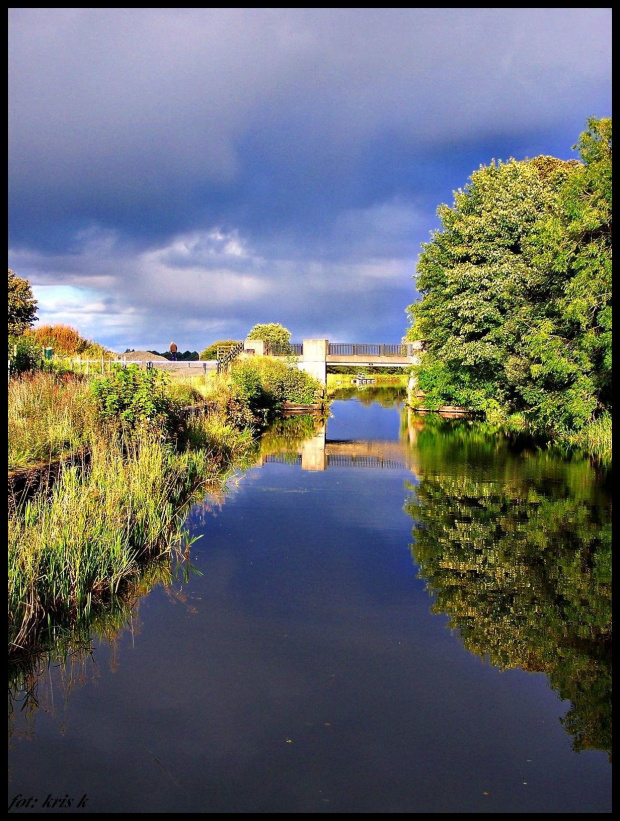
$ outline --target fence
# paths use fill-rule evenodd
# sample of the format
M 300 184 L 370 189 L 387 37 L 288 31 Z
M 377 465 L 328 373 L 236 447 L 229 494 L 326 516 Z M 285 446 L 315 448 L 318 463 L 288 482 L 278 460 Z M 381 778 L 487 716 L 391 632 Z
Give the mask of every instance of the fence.
M 264 349 L 266 355 L 277 356 L 299 356 L 303 355 L 303 343 L 266 343 Z
M 418 348 L 415 344 L 410 343 L 400 344 L 363 344 L 341 343 L 329 343 L 328 350 L 328 355 L 341 356 L 379 356 L 412 357 Z
M 114 365 L 125 367 L 133 365 L 143 368 L 155 368 L 162 371 L 173 372 L 182 376 L 186 374 L 192 376 L 206 375 L 207 372 L 215 369 L 215 363 L 199 360 L 178 361 L 144 360 L 107 359 L 103 358 L 97 359 L 84 359 L 80 357 L 69 357 L 55 356 L 53 362 L 75 373 L 87 375 L 102 375 L 111 372 Z M 52 361 L 48 360 L 41 360 L 42 366 L 53 368 Z M 8 358 L 8 376 L 10 381 L 12 369 L 11 364 L 12 360 Z
M 217 374 L 221 373 L 226 370 L 227 370 L 232 361 L 234 361 L 244 349 L 244 343 L 241 341 L 232 346 L 226 348 L 224 347 L 218 347 L 217 352 Z

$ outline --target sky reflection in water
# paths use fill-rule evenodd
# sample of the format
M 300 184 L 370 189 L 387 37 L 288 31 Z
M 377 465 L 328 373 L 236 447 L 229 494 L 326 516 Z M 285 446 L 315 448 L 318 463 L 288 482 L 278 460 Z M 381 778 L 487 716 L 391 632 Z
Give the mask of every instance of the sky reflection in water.
M 609 495 L 602 478 L 586 460 L 533 451 L 491 435 L 479 426 L 410 418 L 402 407 L 352 401 L 335 401 L 326 431 L 309 420 L 291 420 L 265 436 L 260 465 L 245 472 L 226 496 L 208 498 L 189 515 L 188 527 L 197 536 L 193 562 L 203 575 L 151 590 L 114 646 L 99 642 L 81 683 L 63 704 L 62 668 L 54 671 L 54 709 L 37 710 L 30 721 L 31 739 L 16 732 L 11 745 L 9 795 L 89 794 L 88 812 L 610 812 L 609 722 L 610 652 Z M 51 704 L 50 685 L 42 678 L 37 694 L 43 706 Z

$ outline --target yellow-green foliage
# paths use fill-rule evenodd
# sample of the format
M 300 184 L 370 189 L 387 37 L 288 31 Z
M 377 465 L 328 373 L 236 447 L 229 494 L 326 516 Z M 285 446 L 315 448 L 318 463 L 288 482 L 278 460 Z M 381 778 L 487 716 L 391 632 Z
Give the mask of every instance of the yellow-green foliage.
M 8 407 L 8 464 L 9 470 L 44 461 L 52 460 L 65 452 L 75 450 L 90 443 L 93 439 L 95 427 L 94 406 L 88 390 L 88 383 L 80 379 L 58 377 L 51 373 L 39 372 L 12 379 L 9 384 Z
M 45 624 L 67 627 L 89 619 L 94 606 L 108 602 L 131 580 L 135 580 L 146 560 L 169 553 L 179 544 L 187 506 L 210 482 L 221 481 L 234 461 L 252 450 L 252 440 L 249 434 L 241 435 L 217 419 L 198 419 L 189 421 L 187 437 L 192 446 L 180 453 L 153 432 L 141 432 L 128 439 L 97 440 L 93 445 L 89 469 L 66 466 L 52 491 L 51 500 L 40 494 L 9 516 L 8 552 L 9 558 L 9 650 L 16 650 L 36 643 Z
M 286 401 L 302 404 L 310 404 L 317 401 L 322 392 L 322 386 L 316 379 L 295 365 L 268 357 L 255 357 L 235 362 L 231 370 L 231 382 L 242 396 L 247 397 L 251 406 L 257 405 L 278 407 Z

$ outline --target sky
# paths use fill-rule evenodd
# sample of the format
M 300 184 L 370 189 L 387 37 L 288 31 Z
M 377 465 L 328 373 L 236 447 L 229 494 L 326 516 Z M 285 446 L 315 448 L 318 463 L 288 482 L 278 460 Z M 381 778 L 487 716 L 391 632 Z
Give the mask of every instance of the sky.
M 312 8 L 308 9 L 13 8 L 9 10 L 9 268 L 30 282 L 38 305 L 38 324 L 70 324 L 86 337 L 115 350 L 167 350 L 173 340 L 181 350 L 201 350 L 217 339 L 243 339 L 255 323 L 279 322 L 292 332 L 292 341 L 323 337 L 336 342 L 399 343 L 407 328 L 406 307 L 420 297 L 415 288 L 416 262 L 423 245 L 440 226 L 436 213 L 482 164 L 547 154 L 566 159 L 579 157 L 573 148 L 589 117 L 611 117 L 611 8 L 423 9 Z

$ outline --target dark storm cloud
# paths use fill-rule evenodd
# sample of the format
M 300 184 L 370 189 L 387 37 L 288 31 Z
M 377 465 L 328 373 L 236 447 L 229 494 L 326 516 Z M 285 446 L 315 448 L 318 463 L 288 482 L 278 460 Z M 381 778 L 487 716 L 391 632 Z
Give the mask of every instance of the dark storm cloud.
M 244 328 L 264 319 L 287 322 L 306 333 L 362 328 L 397 337 L 405 330 L 404 308 L 415 296 L 411 279 L 419 246 L 435 225 L 434 209 L 480 165 L 498 157 L 554 153 L 567 157 L 588 116 L 609 116 L 610 78 L 610 9 L 10 9 L 9 37 L 10 229 L 12 267 L 39 286 L 90 287 L 131 315 L 131 332 L 146 334 L 155 322 L 165 335 L 182 318 L 197 334 Z M 119 324 L 107 335 L 104 312 L 91 333 L 112 344 Z M 349 319 L 342 318 L 342 298 L 349 304 Z M 234 239 L 244 253 L 223 248 Z

